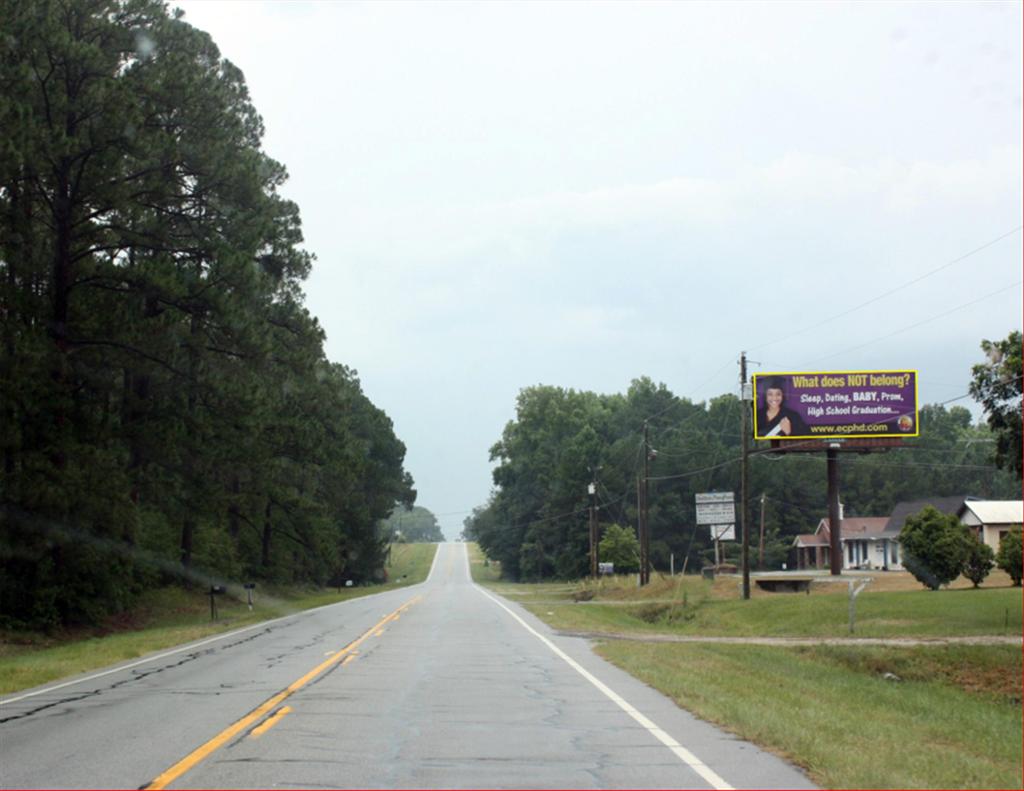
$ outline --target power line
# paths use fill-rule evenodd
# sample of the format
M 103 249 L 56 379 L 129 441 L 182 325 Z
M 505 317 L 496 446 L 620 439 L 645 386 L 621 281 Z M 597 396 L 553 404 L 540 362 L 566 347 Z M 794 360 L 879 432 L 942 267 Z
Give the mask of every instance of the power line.
M 742 459 L 740 456 L 720 463 L 684 473 L 674 475 L 660 476 L 653 476 L 648 479 L 651 481 L 656 481 L 675 480 L 690 477 L 707 472 L 712 471 L 734 464 L 739 463 Z
M 917 323 L 907 326 L 853 347 L 829 354 L 804 364 L 805 366 L 812 365 L 817 362 L 858 350 L 867 346 L 919 327 L 958 311 L 976 304 L 1006 291 L 1019 287 L 1024 281 L 1018 280 L 1013 283 L 996 290 L 974 300 L 957 306 L 941 313 L 937 314 Z
M 667 405 L 662 409 L 646 417 L 637 430 L 642 429 L 643 422 L 648 422 L 663 414 L 675 406 L 679 406 L 682 399 L 689 400 L 691 404 L 695 405 L 693 399 L 696 398 L 696 393 L 713 380 L 730 365 L 735 364 L 735 360 L 731 358 L 719 368 L 705 381 L 698 386 L 693 388 L 690 396 L 677 396 L 673 395 L 674 402 Z
M 974 397 L 972 393 L 967 393 L 930 406 L 941 406 L 970 397 Z M 1014 381 L 1024 378 L 1024 374 L 1016 375 L 994 383 L 992 386 L 999 386 L 1004 384 L 1008 384 Z
M 969 465 L 940 462 L 925 462 L 905 461 L 897 463 L 882 462 L 872 459 L 855 457 L 844 462 L 844 464 L 850 464 L 854 462 L 872 467 L 894 467 L 898 468 L 919 467 L 961 469 L 969 469 L 994 472 L 1000 469 L 994 465 Z M 824 460 L 817 456 L 806 456 L 792 457 L 792 460 L 820 462 Z M 894 448 L 893 451 L 908 450 L 910 448 Z
M 842 312 L 830 316 L 817 323 L 795 331 L 787 335 L 757 346 L 750 347 L 750 351 L 756 351 L 792 338 L 818 328 L 839 319 L 849 315 L 882 299 L 907 288 L 933 275 L 967 259 L 1018 232 L 1024 227 L 1019 225 L 1013 229 L 954 259 L 907 282 Z

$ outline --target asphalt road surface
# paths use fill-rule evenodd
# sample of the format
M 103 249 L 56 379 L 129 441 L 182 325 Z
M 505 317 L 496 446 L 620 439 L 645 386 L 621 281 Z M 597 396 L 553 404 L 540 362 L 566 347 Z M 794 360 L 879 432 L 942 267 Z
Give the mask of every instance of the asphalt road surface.
M 808 778 L 785 762 L 690 716 L 665 697 L 592 654 L 586 640 L 558 636 L 519 606 L 494 596 L 470 582 L 465 544 L 440 545 L 429 580 L 420 585 L 328 606 L 193 644 L 118 668 L 0 700 L 0 787 L 10 788 L 811 788 Z

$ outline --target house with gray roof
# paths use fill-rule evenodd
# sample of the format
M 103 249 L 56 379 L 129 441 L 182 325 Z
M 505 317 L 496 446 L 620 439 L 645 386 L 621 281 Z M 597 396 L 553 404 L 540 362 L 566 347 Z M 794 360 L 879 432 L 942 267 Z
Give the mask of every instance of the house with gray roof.
M 1024 500 L 1008 501 L 992 501 L 967 499 L 958 510 L 956 514 L 962 523 L 972 528 L 981 540 L 998 553 L 1000 539 L 1014 528 L 1021 528 L 1024 523 Z
M 882 534 L 889 520 L 885 517 L 840 517 L 840 542 L 842 546 L 844 568 L 857 569 L 901 569 L 898 544 Z M 797 535 L 793 543 L 798 569 L 826 568 L 830 561 L 830 521 L 827 517 L 820 520 L 814 534 Z
M 908 518 L 917 514 L 929 505 L 942 513 L 953 516 L 973 528 L 981 539 L 996 550 L 1001 536 L 1024 521 L 1024 501 L 984 501 L 972 496 L 961 495 L 948 497 L 925 498 L 897 503 L 889 517 L 844 517 L 841 508 L 840 535 L 844 559 L 844 568 L 858 569 L 903 570 L 899 539 L 900 533 Z M 828 567 L 830 558 L 830 534 L 828 517 L 819 522 L 814 534 L 797 535 L 792 545 L 798 569 L 820 569 Z
M 931 506 L 941 513 L 959 517 L 959 512 L 966 502 L 979 500 L 975 497 L 966 495 L 959 496 L 926 498 L 899 502 L 893 509 L 884 531 L 885 535 L 897 539 L 908 517 L 916 515 L 927 506 Z

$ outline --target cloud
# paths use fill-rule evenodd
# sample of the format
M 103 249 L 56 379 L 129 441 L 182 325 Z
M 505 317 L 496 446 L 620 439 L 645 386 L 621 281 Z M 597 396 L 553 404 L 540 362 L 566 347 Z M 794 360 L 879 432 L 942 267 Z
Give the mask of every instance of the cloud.
M 988 151 L 986 158 L 946 162 L 919 161 L 907 164 L 891 164 L 888 169 L 888 184 L 885 194 L 885 208 L 894 213 L 919 211 L 937 207 L 970 207 L 975 211 L 980 207 L 999 205 L 1012 201 L 1020 206 L 1020 174 L 1022 170 L 1022 151 L 1020 147 L 1002 147 Z
M 954 161 L 880 161 L 864 164 L 802 152 L 790 152 L 764 166 L 718 178 L 673 178 L 649 184 L 611 186 L 587 191 L 557 192 L 525 199 L 475 205 L 448 205 L 413 209 L 368 211 L 353 219 L 347 240 L 361 256 L 372 251 L 382 264 L 406 269 L 412 262 L 458 268 L 497 256 L 509 265 L 526 269 L 550 264 L 544 252 L 555 240 L 566 235 L 637 228 L 699 229 L 700 235 L 731 234 L 755 221 L 764 206 L 805 208 L 817 212 L 844 208 L 852 201 L 867 202 L 890 214 L 941 212 L 953 208 L 1004 205 L 1010 215 L 1020 203 L 1021 147 L 994 148 L 984 157 Z

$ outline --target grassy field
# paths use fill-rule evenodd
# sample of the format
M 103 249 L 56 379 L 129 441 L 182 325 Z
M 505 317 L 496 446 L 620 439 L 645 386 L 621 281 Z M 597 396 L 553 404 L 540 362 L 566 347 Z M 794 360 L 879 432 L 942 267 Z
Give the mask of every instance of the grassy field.
M 218 618 L 211 621 L 209 597 L 200 592 L 173 588 L 155 590 L 143 595 L 133 609 L 97 627 L 55 635 L 15 632 L 0 633 L 0 694 L 6 694 L 131 659 L 216 634 L 312 608 L 422 582 L 427 576 L 437 548 L 432 544 L 397 544 L 392 547 L 387 584 L 315 591 L 280 588 L 258 589 L 252 612 L 248 609 L 243 593 L 237 598 L 222 596 L 217 599 Z
M 667 634 L 742 637 L 849 637 L 849 596 L 847 584 L 814 585 L 811 594 L 757 592 L 748 602 L 740 599 L 736 579 L 721 579 L 711 582 L 698 577 L 679 577 L 655 580 L 641 591 L 632 578 L 620 577 L 591 582 L 526 585 L 492 582 L 488 585 L 496 592 L 517 601 L 556 628 L 567 631 Z M 855 600 L 855 636 L 881 638 L 928 638 L 982 635 L 1021 635 L 1022 623 L 1022 589 L 1012 587 L 1007 577 L 1004 585 L 931 591 L 922 588 L 898 589 L 873 582 Z
M 570 631 L 626 633 L 637 639 L 598 642 L 597 652 L 678 702 L 680 706 L 802 766 L 814 782 L 828 788 L 1022 788 L 1021 651 L 1019 646 L 934 645 L 914 646 L 821 645 L 800 647 L 644 642 L 650 634 L 736 637 L 849 637 L 848 588 L 845 582 L 815 584 L 810 594 L 768 593 L 755 589 L 751 601 L 742 601 L 737 578 L 657 577 L 640 590 L 633 576 L 572 583 L 514 584 L 499 580 L 500 570 L 473 553 L 474 578 L 499 594 L 519 602 L 555 628 Z M 978 591 L 963 580 L 940 592 L 926 591 L 909 574 L 878 574 L 856 600 L 855 637 L 924 638 L 1022 634 L 1021 593 L 1002 573 L 994 573 Z
M 827 646 L 799 648 L 727 645 L 659 644 L 615 641 L 598 645 L 598 653 L 662 692 L 693 713 L 785 757 L 804 768 L 814 782 L 828 788 L 1021 788 L 1021 654 L 1019 648 L 1006 646 L 959 646 L 912 648 Z M 888 672 L 901 680 L 886 678 Z

